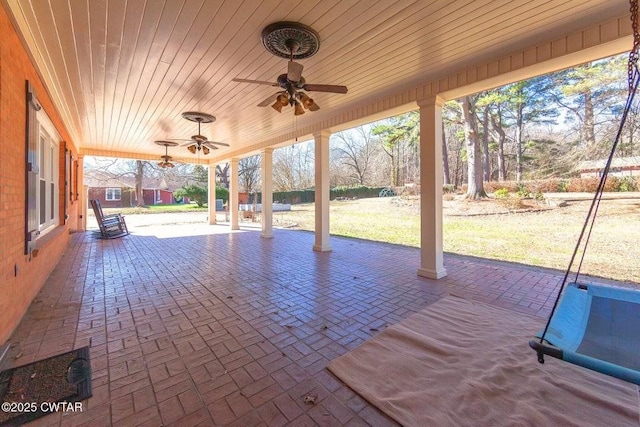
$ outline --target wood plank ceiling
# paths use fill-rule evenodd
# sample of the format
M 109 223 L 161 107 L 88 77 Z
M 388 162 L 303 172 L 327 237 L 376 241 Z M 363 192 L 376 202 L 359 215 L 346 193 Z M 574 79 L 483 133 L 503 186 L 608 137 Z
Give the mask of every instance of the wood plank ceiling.
M 627 0 L 417 0 L 47 0 L 5 0 L 75 143 L 88 152 L 102 150 L 127 156 L 164 154 L 164 148 L 152 143 L 156 139 L 187 138 L 197 132 L 197 125 L 181 118 L 180 112 L 194 110 L 216 115 L 218 121 L 203 126 L 203 133 L 211 139 L 232 145 L 215 153 L 217 157 L 278 136 L 341 111 L 348 111 L 379 96 L 438 78 L 477 63 L 628 13 Z M 272 109 L 255 106 L 278 88 L 232 82 L 234 77 L 272 81 L 286 71 L 287 61 L 269 54 L 261 44 L 260 33 L 267 24 L 284 20 L 301 22 L 314 28 L 322 38 L 318 54 L 300 61 L 305 67 L 303 74 L 308 83 L 347 85 L 349 94 L 310 93 L 322 109 L 295 118 L 290 107 L 279 114 Z M 179 157 L 196 158 L 181 147 Z

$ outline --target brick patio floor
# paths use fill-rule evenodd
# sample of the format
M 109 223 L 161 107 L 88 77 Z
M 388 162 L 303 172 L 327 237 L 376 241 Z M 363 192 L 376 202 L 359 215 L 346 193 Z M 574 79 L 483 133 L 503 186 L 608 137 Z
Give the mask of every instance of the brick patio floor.
M 268 425 L 395 425 L 392 421 L 347 388 L 324 369 L 330 360 L 352 349 L 384 329 L 450 293 L 545 317 L 550 308 L 561 273 L 544 269 L 445 254 L 448 277 L 438 281 L 418 277 L 419 251 L 413 248 L 332 236 L 332 253 L 312 252 L 312 233 L 275 229 L 275 239 L 262 239 L 256 229 L 229 233 L 227 226 L 186 226 L 163 226 L 157 235 L 148 232 L 108 241 L 95 239 L 90 232 L 75 234 L 65 254 L 11 338 L 10 363 L 16 366 L 83 346 L 90 345 L 94 396 L 85 402 L 82 414 L 52 414 L 35 421 L 32 425 L 121 425 L 125 426 Z M 315 405 L 303 402 L 307 395 L 317 396 Z

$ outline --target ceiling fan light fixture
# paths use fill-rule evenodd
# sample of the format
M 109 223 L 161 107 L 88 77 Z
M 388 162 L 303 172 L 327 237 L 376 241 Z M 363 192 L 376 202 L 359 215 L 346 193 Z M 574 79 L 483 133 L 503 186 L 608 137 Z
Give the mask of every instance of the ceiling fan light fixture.
M 301 115 L 305 113 L 303 105 L 300 102 L 296 101 L 295 104 L 295 111 L 294 113 L 296 116 Z
M 305 93 L 299 92 L 298 97 L 303 106 L 307 109 L 312 110 L 310 111 L 315 111 L 319 108 L 312 98 L 311 98 L 307 95 Z
M 288 105 L 289 103 L 289 98 L 284 92 L 277 95 L 275 103 L 272 106 L 276 111 L 281 112 L 283 107 Z
M 271 107 L 278 112 L 281 113 L 283 107 L 281 103 L 277 101 L 271 106 Z
M 190 121 L 198 123 L 198 133 L 183 141 L 189 141 L 181 146 L 187 146 L 188 151 L 193 154 L 203 152 L 204 155 L 209 154 L 210 149 L 218 149 L 218 145 L 226 147 L 229 147 L 229 144 L 210 140 L 201 133 L 201 123 L 211 123 L 217 120 L 216 118 L 210 114 L 201 112 L 190 111 L 182 113 L 183 118 Z

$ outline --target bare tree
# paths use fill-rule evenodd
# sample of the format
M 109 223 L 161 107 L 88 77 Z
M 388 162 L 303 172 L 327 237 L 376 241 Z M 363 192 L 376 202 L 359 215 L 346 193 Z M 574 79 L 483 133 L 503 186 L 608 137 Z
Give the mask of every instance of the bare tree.
M 273 182 L 275 191 L 287 191 L 310 188 L 314 185 L 314 154 L 312 141 L 309 141 L 276 149 L 273 154 L 273 168 L 274 178 Z
M 228 189 L 229 187 L 229 171 L 230 165 L 228 162 L 223 165 L 216 165 L 216 175 L 222 187 Z
M 350 178 L 360 185 L 366 185 L 371 162 L 375 152 L 375 147 L 379 140 L 373 135 L 371 126 L 365 125 L 335 134 L 335 139 L 334 150 L 338 155 L 341 161 L 348 169 L 350 173 Z
M 261 155 L 255 155 L 253 156 L 240 159 L 238 165 L 238 170 L 240 185 L 247 193 L 253 193 L 260 181 L 261 161 Z

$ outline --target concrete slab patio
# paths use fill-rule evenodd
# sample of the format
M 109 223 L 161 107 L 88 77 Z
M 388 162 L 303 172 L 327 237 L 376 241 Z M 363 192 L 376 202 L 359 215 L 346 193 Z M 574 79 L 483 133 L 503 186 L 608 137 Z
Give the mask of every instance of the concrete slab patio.
M 419 259 L 419 249 L 332 236 L 333 252 L 323 253 L 312 251 L 313 233 L 275 229 L 275 239 L 261 239 L 257 228 L 230 232 L 228 226 L 184 225 L 152 227 L 116 240 L 98 240 L 90 232 L 75 234 L 63 257 L 10 339 L 9 364 L 16 366 L 86 345 L 90 346 L 93 375 L 93 397 L 86 401 L 82 414 L 52 414 L 35 421 L 32 425 L 121 425 L 126 426 L 195 425 L 395 425 L 325 370 L 328 362 L 449 293 L 540 316 L 548 314 L 562 272 L 446 254 L 445 263 L 450 276 L 437 281 L 418 277 L 415 272 Z M 316 396 L 316 404 L 305 403 L 305 396 Z

